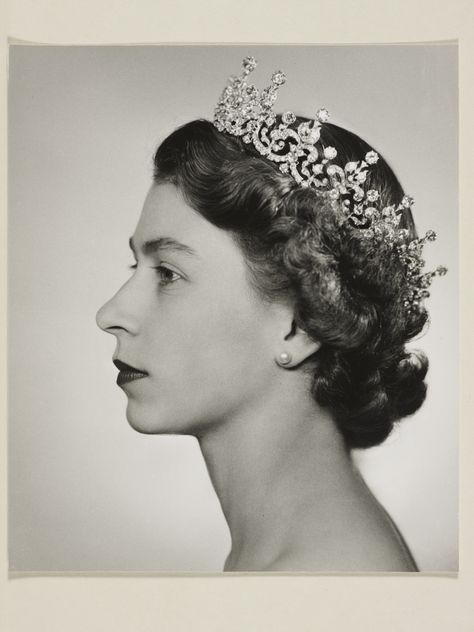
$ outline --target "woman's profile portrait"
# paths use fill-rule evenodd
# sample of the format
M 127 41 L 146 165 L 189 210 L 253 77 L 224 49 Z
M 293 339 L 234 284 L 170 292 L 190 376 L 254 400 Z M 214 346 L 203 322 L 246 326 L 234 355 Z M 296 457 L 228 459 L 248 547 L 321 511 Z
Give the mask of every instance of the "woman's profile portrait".
M 257 46 L 53 48 L 11 47 L 10 182 L 10 566 L 13 571 L 52 570 L 402 573 L 457 570 L 457 368 L 456 47 L 452 45 L 277 47 Z M 32 270 L 27 247 L 39 254 Z

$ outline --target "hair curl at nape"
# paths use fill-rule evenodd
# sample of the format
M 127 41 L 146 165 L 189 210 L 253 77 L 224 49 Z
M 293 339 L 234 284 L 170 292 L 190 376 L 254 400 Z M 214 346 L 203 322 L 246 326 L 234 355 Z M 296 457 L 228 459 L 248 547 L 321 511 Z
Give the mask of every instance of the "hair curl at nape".
M 260 156 L 252 146 L 233 136 L 220 132 L 208 120 L 195 120 L 175 130 L 161 143 L 154 157 L 154 182 L 173 182 L 192 207 L 215 226 L 230 231 L 243 251 L 255 289 L 267 300 L 291 299 L 294 305 L 295 323 L 322 345 L 304 364 L 303 369 L 312 373 L 312 394 L 319 405 L 330 411 L 349 449 L 370 447 L 380 444 L 390 433 L 396 421 L 415 412 L 425 400 L 428 362 L 423 353 L 407 350 L 405 344 L 421 332 L 427 320 L 426 309 L 408 314 L 402 303 L 406 275 L 396 252 L 390 245 L 360 238 L 350 226 L 339 221 L 330 204 L 313 189 L 299 187 L 291 177 L 280 172 L 277 165 Z M 336 125 L 325 123 L 321 129 L 320 147 L 333 146 L 337 151 L 336 165 L 361 160 L 372 147 L 356 135 Z M 381 157 L 369 171 L 365 188 L 379 190 L 382 206 L 398 205 L 405 193 L 387 162 Z M 417 236 L 411 213 L 408 208 L 402 217 L 400 227 L 408 228 L 411 239 Z M 296 125 L 305 119 L 298 117 Z

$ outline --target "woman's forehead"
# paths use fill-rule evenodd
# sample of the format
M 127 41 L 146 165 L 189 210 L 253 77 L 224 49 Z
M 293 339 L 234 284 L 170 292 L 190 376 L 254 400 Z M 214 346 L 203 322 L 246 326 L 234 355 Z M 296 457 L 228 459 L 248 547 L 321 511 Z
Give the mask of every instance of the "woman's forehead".
M 138 242 L 165 236 L 178 240 L 187 239 L 198 240 L 201 235 L 204 239 L 207 233 L 211 231 L 212 226 L 187 204 L 180 192 L 174 185 L 167 183 L 152 186 L 147 194 L 139 221 L 135 232 L 134 241 Z
M 147 194 L 139 221 L 132 239 L 134 247 L 140 251 L 147 242 L 166 239 L 178 242 L 184 246 L 183 251 L 187 248 L 201 258 L 208 258 L 243 264 L 243 256 L 231 233 L 215 226 L 201 215 L 187 203 L 178 188 L 169 183 L 160 183 L 152 186 Z

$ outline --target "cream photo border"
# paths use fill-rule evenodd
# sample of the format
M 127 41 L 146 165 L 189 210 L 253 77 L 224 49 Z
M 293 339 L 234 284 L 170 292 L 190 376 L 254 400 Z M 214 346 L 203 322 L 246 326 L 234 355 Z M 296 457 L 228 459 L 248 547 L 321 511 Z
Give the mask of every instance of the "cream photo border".
M 470 455 L 474 440 L 474 425 L 469 422 L 470 404 L 467 387 L 461 393 L 460 476 L 460 570 L 458 575 L 366 576 L 331 575 L 178 577 L 143 575 L 103 576 L 59 575 L 15 578 L 8 576 L 6 478 L 7 448 L 6 413 L 6 364 L 4 354 L 0 366 L 2 407 L 1 460 L 1 514 L 2 567 L 0 598 L 3 604 L 0 625 L 2 632 L 151 631 L 221 632 L 346 630 L 350 622 L 351 630 L 470 632 L 474 625 L 474 461 Z M 448 4 L 439 0 L 302 0 L 288 4 L 281 0 L 233 0 L 203 0 L 193 3 L 189 0 L 123 0 L 113 3 L 102 0 L 82 0 L 81 4 L 68 0 L 10 0 L 10 6 L 1 6 L 0 23 L 5 25 L 1 45 L 3 55 L 1 105 L 2 158 L 0 164 L 3 187 L 1 221 L 1 348 L 6 350 L 6 163 L 6 87 L 8 42 L 84 45 L 93 44 L 209 43 L 354 44 L 459 41 L 460 123 L 461 301 L 461 385 L 467 386 L 470 375 L 474 373 L 470 324 L 473 315 L 472 284 L 468 277 L 468 254 L 473 225 L 471 180 L 474 172 L 473 72 L 474 46 L 474 5 L 471 0 L 452 0 Z

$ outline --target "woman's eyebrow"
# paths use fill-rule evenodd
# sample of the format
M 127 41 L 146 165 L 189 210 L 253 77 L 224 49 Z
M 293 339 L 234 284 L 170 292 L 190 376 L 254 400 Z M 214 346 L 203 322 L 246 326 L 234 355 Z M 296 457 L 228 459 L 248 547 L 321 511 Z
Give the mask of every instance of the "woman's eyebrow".
M 174 250 L 188 255 L 198 257 L 197 253 L 190 247 L 170 237 L 161 237 L 148 240 L 142 244 L 140 249 L 143 255 L 148 256 L 156 253 L 160 249 Z M 136 255 L 137 249 L 134 244 L 132 236 L 129 240 L 129 245 L 133 253 Z

